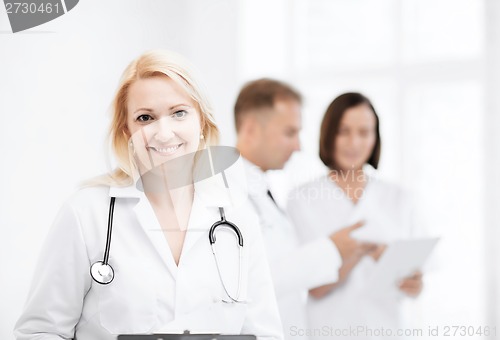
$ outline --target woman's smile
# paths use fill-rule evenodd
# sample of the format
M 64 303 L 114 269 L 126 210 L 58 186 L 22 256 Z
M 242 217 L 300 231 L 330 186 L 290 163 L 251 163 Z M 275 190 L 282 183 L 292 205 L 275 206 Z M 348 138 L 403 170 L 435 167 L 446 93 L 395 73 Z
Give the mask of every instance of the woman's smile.
M 185 143 L 181 143 L 179 144 L 173 144 L 165 146 L 147 146 L 146 148 L 153 151 L 157 154 L 164 156 L 168 156 L 173 154 L 177 152 L 184 144 Z

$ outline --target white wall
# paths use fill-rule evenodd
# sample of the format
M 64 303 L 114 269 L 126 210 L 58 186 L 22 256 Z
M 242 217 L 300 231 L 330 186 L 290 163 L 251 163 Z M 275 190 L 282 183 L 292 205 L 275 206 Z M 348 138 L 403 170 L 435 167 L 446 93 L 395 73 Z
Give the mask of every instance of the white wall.
M 488 323 L 500 325 L 500 248 L 497 243 L 500 238 L 500 209 L 497 209 L 500 205 L 500 135 L 498 131 L 500 124 L 500 98 L 498 94 L 500 87 L 500 2 L 492 0 L 487 0 L 486 25 L 486 52 L 484 68 L 485 95 L 486 99 L 484 125 L 484 153 L 488 156 L 483 159 L 485 171 L 484 175 L 485 185 L 484 209 L 485 213 L 485 231 L 488 236 L 485 246 L 485 264 L 487 269 L 486 284 L 486 291 L 488 295 Z

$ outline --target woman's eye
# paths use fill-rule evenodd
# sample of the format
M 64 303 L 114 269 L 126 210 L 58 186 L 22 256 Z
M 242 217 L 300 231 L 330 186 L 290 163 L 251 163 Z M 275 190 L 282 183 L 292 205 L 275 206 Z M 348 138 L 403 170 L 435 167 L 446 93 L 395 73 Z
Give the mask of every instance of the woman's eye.
M 181 111 L 175 111 L 177 112 L 173 113 L 173 117 L 177 119 L 182 119 L 188 114 L 187 111 L 183 110 L 179 110 Z
M 143 115 L 138 116 L 136 120 L 140 122 L 147 122 L 153 119 L 150 115 L 146 114 L 141 114 Z

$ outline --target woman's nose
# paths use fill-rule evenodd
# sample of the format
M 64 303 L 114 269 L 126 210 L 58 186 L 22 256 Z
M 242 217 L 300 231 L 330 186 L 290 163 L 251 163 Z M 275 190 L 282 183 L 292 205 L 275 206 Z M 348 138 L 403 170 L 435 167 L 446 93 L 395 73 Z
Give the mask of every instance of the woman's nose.
M 156 122 L 155 130 L 154 134 L 154 138 L 160 142 L 166 142 L 170 140 L 171 138 L 175 136 L 171 122 L 167 121 L 169 120 L 164 118 Z
M 362 142 L 362 138 L 361 138 L 357 135 L 356 134 L 352 134 L 350 137 L 349 142 L 350 146 L 353 147 L 358 147 Z

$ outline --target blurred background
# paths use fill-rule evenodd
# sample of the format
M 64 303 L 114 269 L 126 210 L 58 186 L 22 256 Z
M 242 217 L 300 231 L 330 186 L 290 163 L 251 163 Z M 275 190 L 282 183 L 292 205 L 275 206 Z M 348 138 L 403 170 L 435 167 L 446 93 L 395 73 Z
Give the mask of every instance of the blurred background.
M 434 256 L 437 266 L 426 278 L 424 291 L 408 315 L 412 325 L 425 329 L 429 326 L 500 326 L 500 251 L 496 244 L 500 237 L 500 94 L 500 1 L 483 0 L 169 0 L 82 0 L 74 9 L 56 20 L 23 32 L 12 34 L 6 12 L 0 8 L 0 152 L 2 156 L 0 174 L 0 339 L 11 339 L 13 326 L 23 306 L 41 244 L 62 202 L 74 191 L 80 181 L 109 170 L 114 165 L 109 160 L 106 137 L 110 119 L 109 108 L 122 71 L 131 60 L 149 48 L 167 48 L 183 54 L 195 65 L 212 100 L 222 135 L 222 144 L 235 145 L 235 134 L 232 108 L 239 89 L 246 81 L 265 76 L 281 79 L 294 85 L 304 96 L 302 151 L 294 155 L 285 169 L 271 174 L 275 196 L 283 205 L 290 190 L 324 171 L 318 156 L 319 125 L 328 104 L 338 95 L 347 91 L 360 91 L 372 100 L 381 120 L 382 146 L 380 176 L 410 189 L 429 229 L 442 238 Z M 469 339 L 495 339 L 494 335 L 468 334 Z

